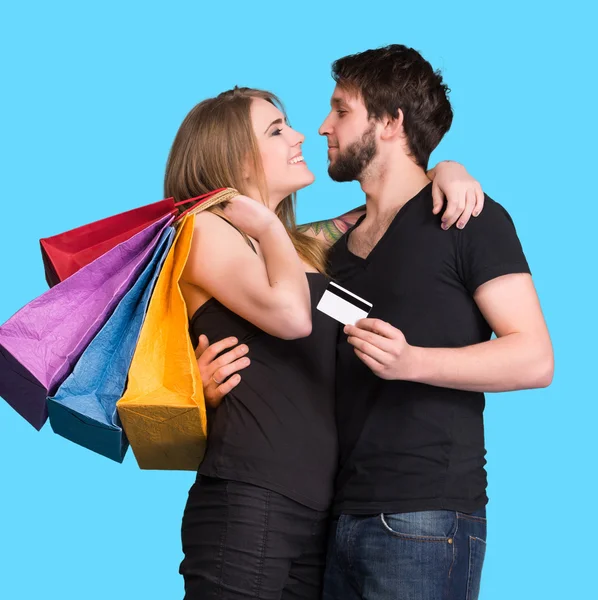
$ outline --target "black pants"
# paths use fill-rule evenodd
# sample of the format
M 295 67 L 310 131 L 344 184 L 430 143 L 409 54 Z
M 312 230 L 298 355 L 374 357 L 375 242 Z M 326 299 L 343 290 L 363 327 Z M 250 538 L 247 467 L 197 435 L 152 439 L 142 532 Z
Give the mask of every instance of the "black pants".
M 275 492 L 248 484 L 200 476 L 191 489 L 183 518 L 182 537 L 184 558 L 179 569 L 185 580 L 186 600 L 222 599 L 299 600 L 320 600 L 325 562 L 328 525 L 328 513 L 313 510 Z

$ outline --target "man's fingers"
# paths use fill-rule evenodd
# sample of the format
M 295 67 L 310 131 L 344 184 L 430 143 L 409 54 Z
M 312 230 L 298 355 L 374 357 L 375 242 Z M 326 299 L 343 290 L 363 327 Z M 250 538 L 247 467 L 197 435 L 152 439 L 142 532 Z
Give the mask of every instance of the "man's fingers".
M 228 348 L 235 346 L 238 342 L 237 338 L 233 337 L 229 337 L 222 340 L 211 345 L 205 350 L 200 359 L 202 363 L 206 365 L 214 360 L 216 356 Z
M 248 353 L 248 347 L 243 344 L 223 354 L 213 361 L 210 366 L 212 368 L 212 372 L 233 363 L 243 356 Z
M 374 345 L 360 338 L 353 336 L 348 336 L 348 342 L 361 352 L 381 364 L 386 364 L 388 356 L 385 351 Z
M 373 372 L 376 374 L 383 370 L 384 366 L 366 354 L 360 351 L 359 349 L 355 348 L 354 350 L 359 359 Z
M 217 392 L 220 396 L 220 400 L 239 384 L 241 380 L 241 375 L 235 374 L 224 383 L 217 387 Z
M 475 208 L 473 212 L 473 216 L 476 217 L 481 213 L 484 207 L 484 199 L 485 201 L 484 193 L 482 189 L 480 184 L 478 183 L 475 188 L 476 204 Z
M 370 318 L 366 318 L 358 321 L 354 327 L 349 325 L 345 327 L 345 332 L 350 335 L 360 335 L 359 330 L 368 331 L 388 339 L 397 339 L 399 336 L 398 330 L 388 323 L 379 319 Z
M 443 206 L 444 202 L 444 195 L 440 188 L 434 180 L 432 186 L 433 208 L 433 214 L 439 214 Z
M 363 341 L 379 349 L 384 352 L 392 352 L 392 341 L 386 337 L 375 332 L 357 327 L 353 327 L 348 333 L 349 337 Z
M 198 341 L 198 345 L 195 350 L 195 355 L 197 359 L 199 359 L 209 346 L 209 340 L 206 335 L 202 334 L 201 334 Z
M 469 189 L 466 193 L 466 203 L 465 208 L 463 212 L 458 218 L 457 224 L 457 228 L 462 229 L 466 226 L 470 219 L 476 204 L 475 190 Z
M 230 375 L 248 367 L 250 364 L 250 358 L 244 357 L 239 359 L 216 370 L 210 378 L 218 385 L 225 381 Z
M 217 408 L 224 397 L 228 394 L 238 385 L 241 380 L 241 376 L 237 374 L 234 375 L 225 382 L 217 387 L 212 393 L 205 393 L 205 398 L 206 404 L 212 408 Z

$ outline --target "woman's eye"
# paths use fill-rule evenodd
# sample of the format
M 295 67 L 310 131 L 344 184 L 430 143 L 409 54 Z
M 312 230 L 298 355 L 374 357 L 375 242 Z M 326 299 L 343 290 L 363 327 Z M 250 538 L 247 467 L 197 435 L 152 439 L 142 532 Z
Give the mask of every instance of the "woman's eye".
M 280 135 L 282 133 L 282 129 L 275 129 L 272 133 L 273 137 L 275 135 Z

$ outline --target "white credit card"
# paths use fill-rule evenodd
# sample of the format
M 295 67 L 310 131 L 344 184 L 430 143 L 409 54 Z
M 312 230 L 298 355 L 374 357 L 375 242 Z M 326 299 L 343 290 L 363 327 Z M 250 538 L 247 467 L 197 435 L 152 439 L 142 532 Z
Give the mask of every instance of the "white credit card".
M 348 290 L 333 282 L 329 282 L 328 286 L 317 306 L 317 309 L 338 321 L 344 325 L 349 324 L 353 325 L 359 320 L 367 317 L 373 307 L 372 304 L 356 295 Z

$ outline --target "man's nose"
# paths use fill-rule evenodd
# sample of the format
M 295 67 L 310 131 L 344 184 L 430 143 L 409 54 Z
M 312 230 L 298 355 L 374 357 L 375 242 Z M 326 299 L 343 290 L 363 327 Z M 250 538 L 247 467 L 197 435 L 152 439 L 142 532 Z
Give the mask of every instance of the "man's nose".
M 319 134 L 323 136 L 330 135 L 331 131 L 330 122 L 330 115 L 328 115 L 323 122 L 318 131 Z

